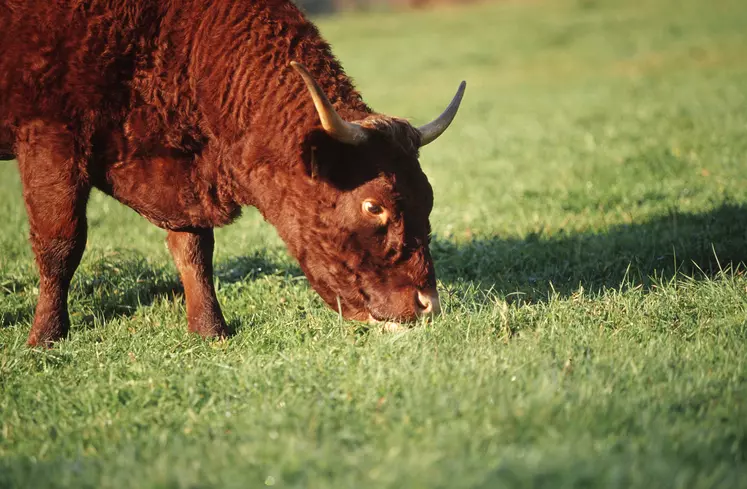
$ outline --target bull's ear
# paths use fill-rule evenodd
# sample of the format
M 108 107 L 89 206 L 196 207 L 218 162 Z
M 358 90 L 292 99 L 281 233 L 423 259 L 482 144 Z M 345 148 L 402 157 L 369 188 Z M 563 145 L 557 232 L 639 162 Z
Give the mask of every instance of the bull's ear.
M 326 154 L 323 150 L 323 144 L 321 147 L 312 137 L 304 147 L 304 159 L 307 172 L 310 177 L 315 180 L 328 179 L 333 171 L 331 167 L 334 165 L 334 161 L 329 161 L 332 155 Z
M 319 175 L 319 163 L 317 159 L 317 147 L 313 145 L 310 149 L 309 169 L 312 179 L 316 179 Z
M 323 130 L 311 132 L 307 137 L 302 148 L 302 157 L 307 176 L 320 182 L 325 182 L 339 189 L 352 189 L 377 176 L 377 170 L 374 165 L 365 165 L 357 164 L 360 160 L 360 152 L 353 146 L 332 140 Z
M 352 150 L 354 148 L 346 144 L 335 141 L 323 130 L 316 130 L 310 132 L 306 137 L 302 146 L 303 158 L 304 163 L 308 176 L 316 180 L 335 181 L 346 173 L 345 168 L 351 166 L 342 163 L 346 161 L 351 161 L 346 150 L 348 149 Z

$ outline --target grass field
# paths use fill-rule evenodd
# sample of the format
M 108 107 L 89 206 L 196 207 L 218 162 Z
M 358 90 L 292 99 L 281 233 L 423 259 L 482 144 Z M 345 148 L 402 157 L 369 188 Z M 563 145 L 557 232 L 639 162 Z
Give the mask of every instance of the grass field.
M 451 131 L 423 152 L 422 163 L 435 189 L 434 252 L 445 314 L 431 324 L 400 334 L 384 334 L 337 318 L 311 290 L 272 228 L 250 209 L 237 224 L 217 232 L 218 293 L 236 336 L 226 342 L 206 342 L 188 334 L 179 282 L 164 243 L 165 234 L 116 202 L 96 193 L 89 207 L 89 246 L 71 293 L 72 335 L 49 352 L 24 347 L 38 291 L 17 169 L 12 162 L 0 166 L 0 487 L 151 488 L 263 487 L 384 488 L 747 487 L 747 281 L 742 264 L 747 255 L 747 4 L 742 0 L 534 0 L 502 2 L 421 13 L 348 15 L 319 20 L 319 26 L 368 100 L 376 109 L 424 122 L 444 108 L 462 78 L 469 82 L 464 105 Z

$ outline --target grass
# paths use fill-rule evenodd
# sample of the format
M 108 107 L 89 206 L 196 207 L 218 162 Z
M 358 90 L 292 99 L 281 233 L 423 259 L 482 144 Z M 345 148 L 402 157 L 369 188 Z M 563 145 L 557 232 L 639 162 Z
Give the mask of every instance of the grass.
M 578 0 L 538 0 L 495 3 L 427 12 L 348 15 L 320 20 L 319 25 L 370 103 L 377 109 L 423 122 L 439 113 L 463 77 L 469 86 L 460 116 L 443 138 L 423 151 L 422 163 L 436 190 L 434 254 L 446 313 L 432 324 L 392 336 L 339 320 L 312 292 L 272 229 L 251 209 L 237 224 L 217 232 L 218 295 L 238 334 L 227 342 L 205 342 L 188 334 L 179 283 L 163 241 L 164 233 L 113 201 L 96 193 L 89 207 L 89 245 L 71 294 L 72 336 L 49 352 L 24 347 L 38 290 L 17 172 L 12 162 L 0 167 L 0 487 L 152 488 L 259 487 L 606 487 L 747 487 L 747 280 L 742 263 L 747 257 L 747 83 L 747 4 L 738 0 Z

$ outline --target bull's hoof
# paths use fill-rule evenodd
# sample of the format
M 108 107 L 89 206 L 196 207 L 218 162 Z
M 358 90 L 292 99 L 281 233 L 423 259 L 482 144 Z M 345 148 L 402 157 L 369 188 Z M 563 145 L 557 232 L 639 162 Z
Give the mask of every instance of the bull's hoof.
M 191 317 L 188 319 L 189 329 L 190 332 L 196 333 L 205 338 L 226 338 L 230 336 L 229 330 L 221 311 L 215 311 L 207 312 L 196 317 Z
M 65 320 L 53 320 L 49 319 L 44 321 L 35 321 L 28 338 L 27 343 L 28 347 L 36 347 L 51 348 L 56 342 L 68 336 L 69 328 L 69 321 Z

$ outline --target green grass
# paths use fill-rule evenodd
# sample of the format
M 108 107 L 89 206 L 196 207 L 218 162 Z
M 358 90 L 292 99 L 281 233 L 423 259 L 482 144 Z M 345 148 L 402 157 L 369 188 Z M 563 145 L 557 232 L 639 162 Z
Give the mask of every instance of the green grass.
M 443 138 L 423 151 L 422 163 L 435 188 L 434 253 L 446 313 L 432 324 L 392 336 L 339 320 L 311 291 L 272 228 L 250 209 L 237 224 L 217 232 L 218 294 L 237 335 L 226 342 L 206 342 L 188 334 L 180 287 L 160 231 L 112 200 L 96 193 L 89 207 L 89 246 L 71 292 L 72 335 L 49 352 L 24 347 L 38 291 L 16 165 L 0 163 L 0 482 L 0 487 L 185 488 L 281 487 L 378 488 L 747 487 L 747 281 L 740 263 L 747 258 L 747 6 L 742 0 L 544 0 L 506 2 L 418 13 L 349 15 L 321 20 L 319 25 L 373 107 L 423 123 L 443 109 L 462 78 L 468 81 L 468 92 L 456 122 Z

